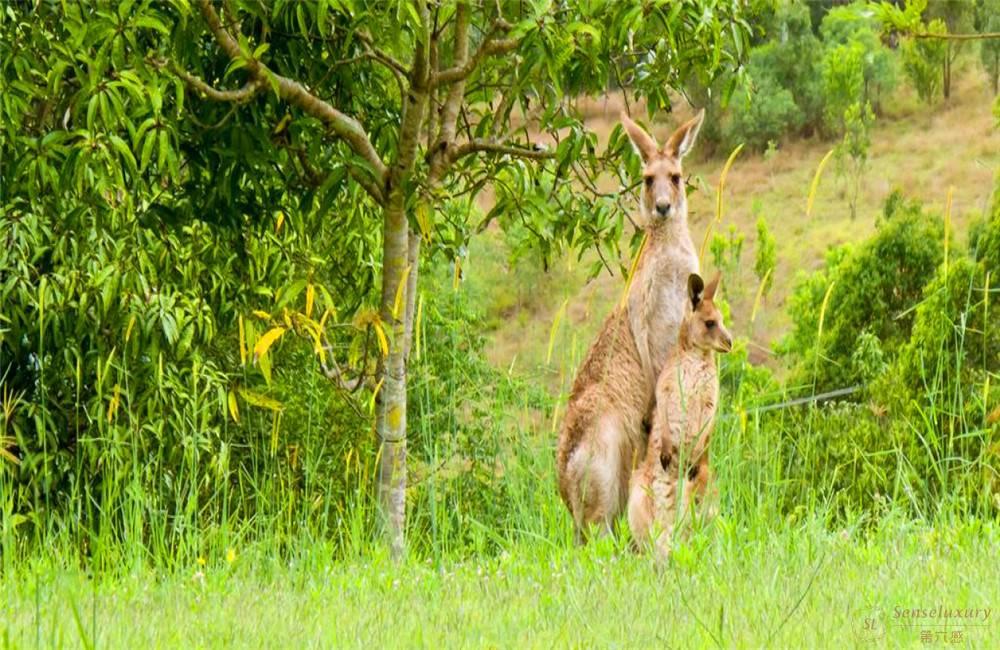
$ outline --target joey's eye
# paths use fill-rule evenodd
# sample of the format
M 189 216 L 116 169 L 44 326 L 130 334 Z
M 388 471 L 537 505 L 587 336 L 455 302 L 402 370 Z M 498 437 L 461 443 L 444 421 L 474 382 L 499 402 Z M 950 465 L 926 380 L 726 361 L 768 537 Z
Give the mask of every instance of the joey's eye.
M 681 176 L 678 174 L 674 174 L 671 176 L 671 180 L 675 186 L 680 186 L 681 182 Z
M 714 320 L 707 320 L 709 321 L 705 321 L 706 328 L 711 329 L 715 328 L 716 326 L 716 321 Z
M 653 177 L 651 176 L 646 176 L 645 179 L 645 183 L 646 187 L 652 187 L 653 183 Z

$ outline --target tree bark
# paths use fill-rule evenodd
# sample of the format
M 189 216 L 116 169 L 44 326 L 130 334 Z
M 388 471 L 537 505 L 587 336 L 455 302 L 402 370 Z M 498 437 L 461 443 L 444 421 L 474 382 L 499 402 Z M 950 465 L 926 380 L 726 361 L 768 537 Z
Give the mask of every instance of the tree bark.
M 393 559 L 400 559 L 405 552 L 406 484 L 406 427 L 407 405 L 406 368 L 404 347 L 405 333 L 404 321 L 395 310 L 396 295 L 401 288 L 408 258 L 408 228 L 402 192 L 398 190 L 393 193 L 390 204 L 385 210 L 383 234 L 382 306 L 381 311 L 383 323 L 391 327 L 390 348 L 382 370 L 382 380 L 378 395 L 376 426 L 380 441 L 378 484 L 378 494 L 385 532 Z
M 428 54 L 427 45 L 430 41 L 429 18 L 426 5 L 419 4 L 425 32 L 417 42 L 410 78 L 410 89 L 405 98 L 397 155 L 389 171 L 384 212 L 381 317 L 384 324 L 391 328 L 390 349 L 382 368 L 382 383 L 377 397 L 376 428 L 380 441 L 380 456 L 378 483 L 379 503 L 392 558 L 398 561 L 405 554 L 406 490 L 407 479 L 406 466 L 407 375 L 406 370 L 407 334 L 406 317 L 408 298 L 407 286 L 403 284 L 409 261 L 409 227 L 406 214 L 407 182 L 414 166 L 428 101 Z

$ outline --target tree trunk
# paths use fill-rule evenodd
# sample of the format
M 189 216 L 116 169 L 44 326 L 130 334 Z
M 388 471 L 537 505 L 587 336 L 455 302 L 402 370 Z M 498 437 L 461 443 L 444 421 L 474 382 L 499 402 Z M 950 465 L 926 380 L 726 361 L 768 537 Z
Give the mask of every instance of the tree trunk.
M 406 483 L 406 426 L 407 404 L 405 347 L 405 322 L 396 309 L 396 297 L 401 288 L 406 271 L 408 252 L 408 226 L 401 192 L 397 191 L 386 210 L 384 220 L 381 318 L 386 327 L 390 328 L 389 352 L 383 366 L 381 388 L 379 389 L 376 427 L 380 441 L 378 483 L 379 502 L 392 557 L 397 560 L 405 553 Z
M 430 39 L 428 32 L 417 46 L 410 81 L 410 90 L 404 102 L 397 157 L 389 171 L 387 198 L 384 210 L 381 318 L 384 326 L 391 329 L 389 352 L 382 368 L 382 382 L 377 399 L 376 428 L 380 441 L 378 491 L 385 531 L 393 560 L 400 560 L 405 552 L 406 488 L 407 353 L 408 349 L 406 324 L 410 293 L 415 293 L 416 265 L 407 271 L 410 255 L 410 231 L 406 213 L 407 183 L 413 169 L 428 101 L 427 88 L 428 72 L 425 45 Z M 409 273 L 415 274 L 412 289 L 408 291 L 410 282 L 403 277 Z M 422 13 L 426 13 L 426 6 L 421 5 Z M 429 21 L 424 15 L 425 28 Z
M 951 61 L 952 57 L 951 53 L 952 47 L 950 41 L 947 45 L 946 54 L 944 59 L 943 74 L 943 91 L 944 99 L 947 100 L 950 98 L 951 86 Z

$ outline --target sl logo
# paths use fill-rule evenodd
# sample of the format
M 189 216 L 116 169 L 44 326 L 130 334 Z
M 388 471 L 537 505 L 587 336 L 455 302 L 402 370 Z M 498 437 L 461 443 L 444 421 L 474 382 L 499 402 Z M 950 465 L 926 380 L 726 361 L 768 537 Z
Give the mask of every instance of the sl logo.
M 873 642 L 881 639 L 885 634 L 884 615 L 881 609 L 876 608 L 869 610 L 863 610 L 861 614 L 856 617 L 855 635 L 859 641 L 866 642 Z

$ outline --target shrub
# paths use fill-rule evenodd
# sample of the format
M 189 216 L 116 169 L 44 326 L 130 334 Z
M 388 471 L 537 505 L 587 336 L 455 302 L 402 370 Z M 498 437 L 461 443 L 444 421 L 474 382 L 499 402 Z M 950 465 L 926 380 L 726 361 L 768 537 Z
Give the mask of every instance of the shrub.
M 820 29 L 824 44 L 829 48 L 841 45 L 857 44 L 863 53 L 861 63 L 863 83 L 861 96 L 856 99 L 862 103 L 867 102 L 871 104 L 876 113 L 880 113 L 882 99 L 894 89 L 897 77 L 896 60 L 891 51 L 884 46 L 879 38 L 880 26 L 874 11 L 867 3 L 856 2 L 846 6 L 832 8 L 823 19 Z
M 826 132 L 837 137 L 842 137 L 847 131 L 848 113 L 852 106 L 858 105 L 864 93 L 864 63 L 865 53 L 863 45 L 855 41 L 828 48 L 824 56 L 822 68 L 823 92 L 825 101 L 824 124 Z
M 918 203 L 905 201 L 896 191 L 887 200 L 874 237 L 854 249 L 846 248 L 835 249 L 828 256 L 825 269 L 800 280 L 791 297 L 789 310 L 793 323 L 791 332 L 781 343 L 779 350 L 790 358 L 794 367 L 793 381 L 808 385 L 814 383 L 817 391 L 840 388 L 858 383 L 863 377 L 851 365 L 859 334 L 867 330 L 878 339 L 887 359 L 894 359 L 899 347 L 908 340 L 913 321 L 913 309 L 923 297 L 922 289 L 928 278 L 933 276 L 943 256 L 941 219 L 937 216 L 924 212 Z M 823 301 L 831 284 L 833 285 L 824 314 L 822 339 L 817 340 Z
M 913 84 L 920 98 L 927 103 L 932 103 L 941 91 L 942 79 L 940 71 L 947 57 L 947 44 L 941 39 L 922 39 L 908 38 L 903 43 L 901 48 L 903 69 Z M 931 33 L 946 33 L 947 29 L 943 21 L 936 19 L 927 24 L 927 31 Z
M 980 41 L 980 60 L 990 82 L 994 94 L 1000 93 L 1000 39 L 993 38 Z M 1000 0 L 982 0 L 978 10 L 979 16 L 979 32 L 1000 32 Z
M 764 283 L 760 291 L 762 296 L 767 296 L 773 283 L 773 272 L 776 265 L 776 240 L 770 232 L 765 218 L 761 215 L 756 222 L 757 242 L 754 266 L 754 271 L 759 281 Z
M 764 74 L 753 77 L 755 88 L 741 100 L 737 99 L 733 104 L 731 117 L 724 128 L 724 138 L 731 147 L 742 142 L 755 151 L 763 151 L 770 141 L 777 141 L 786 133 L 799 129 L 803 122 L 803 115 L 790 92 L 781 86 L 770 76 Z

